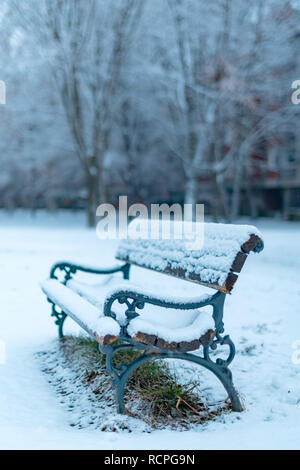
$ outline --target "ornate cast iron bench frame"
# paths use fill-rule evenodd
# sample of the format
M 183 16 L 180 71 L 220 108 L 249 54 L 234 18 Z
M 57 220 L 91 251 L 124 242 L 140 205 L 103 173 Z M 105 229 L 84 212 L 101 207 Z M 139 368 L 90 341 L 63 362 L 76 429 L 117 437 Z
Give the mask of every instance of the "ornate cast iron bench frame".
M 116 301 L 127 306 L 126 312 L 127 322 L 121 329 L 120 343 L 110 344 L 108 339 L 107 343 L 99 344 L 100 351 L 106 355 L 106 364 L 107 372 L 111 374 L 116 392 L 119 413 L 125 413 L 124 396 L 124 391 L 128 378 L 138 367 L 147 361 L 170 358 L 184 360 L 200 365 L 212 372 L 219 380 L 227 391 L 233 410 L 238 412 L 242 411 L 243 407 L 238 394 L 233 385 L 232 376 L 229 366 L 235 357 L 235 347 L 229 335 L 224 335 L 223 311 L 226 294 L 220 291 L 209 297 L 205 301 L 181 303 L 166 301 L 130 290 L 120 290 L 109 297 L 106 301 L 104 307 L 104 315 L 116 319 L 111 307 Z M 199 349 L 199 345 L 203 345 L 203 355 L 199 356 L 186 351 L 183 345 L 173 350 L 167 349 L 156 344 L 149 345 L 132 339 L 127 332 L 127 328 L 131 320 L 139 315 L 136 310 L 142 310 L 147 303 L 165 308 L 179 309 L 183 310 L 200 308 L 210 305 L 213 309 L 213 316 L 215 327 L 214 334 L 199 341 L 197 345 L 193 350 Z M 129 279 L 131 265 L 127 263 L 121 266 L 110 269 L 96 269 L 84 267 L 66 262 L 61 262 L 54 265 L 50 274 L 50 279 L 57 279 L 58 270 L 64 273 L 63 285 L 66 285 L 69 280 L 79 271 L 92 274 L 107 275 L 121 272 L 125 280 Z M 122 364 L 120 368 L 114 367 L 113 360 L 116 353 L 126 349 L 134 349 L 142 351 L 140 356 L 129 364 Z M 58 327 L 59 338 L 63 338 L 63 327 L 65 320 L 68 315 L 64 312 L 59 312 L 52 300 L 48 297 L 48 301 L 52 304 L 52 316 L 56 318 L 55 322 Z M 211 350 L 216 350 L 219 345 L 226 345 L 229 349 L 227 359 L 218 358 L 214 360 L 211 356 Z

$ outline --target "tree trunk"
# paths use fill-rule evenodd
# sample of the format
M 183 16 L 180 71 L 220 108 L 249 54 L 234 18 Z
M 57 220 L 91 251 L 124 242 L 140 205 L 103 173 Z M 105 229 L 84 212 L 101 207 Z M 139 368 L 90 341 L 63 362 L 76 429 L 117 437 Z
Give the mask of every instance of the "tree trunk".
M 194 172 L 189 172 L 187 176 L 186 175 L 185 194 L 185 198 L 184 203 L 186 204 L 190 204 L 195 205 L 197 201 L 197 178 Z
M 219 184 L 217 180 L 217 175 L 214 175 L 213 184 L 212 182 L 213 189 L 212 194 L 213 198 L 212 205 L 212 217 L 214 222 L 219 222 L 223 215 L 225 219 L 228 219 L 227 207 L 225 198 L 226 196 L 224 192 Z
M 99 192 L 98 191 L 98 180 L 97 175 L 92 174 L 88 174 L 87 177 L 87 193 L 88 191 L 87 200 L 86 210 L 87 218 L 87 223 L 89 227 L 94 227 L 96 224 L 96 212 L 97 206 L 99 202 L 98 197 Z
M 234 180 L 232 196 L 231 205 L 230 218 L 230 222 L 232 222 L 237 218 L 239 214 L 240 204 L 241 182 L 241 172 L 237 170 L 236 173 Z
M 256 196 L 253 189 L 249 183 L 249 177 L 246 177 L 245 190 L 246 188 L 246 194 L 249 206 L 249 210 L 251 218 L 257 218 L 258 214 L 258 209 L 257 205 Z
M 108 193 L 105 174 L 102 174 L 100 179 L 99 190 L 99 203 L 101 204 L 110 202 L 108 200 Z
M 223 178 L 219 177 L 219 175 L 215 173 L 214 177 L 215 199 L 214 209 L 213 213 L 213 217 L 216 222 L 220 220 L 218 219 L 223 216 L 226 221 L 230 220 L 229 211 L 228 196 Z
M 98 156 L 98 173 L 97 177 L 98 197 L 98 204 L 101 204 L 108 203 L 107 184 L 107 177 L 105 169 L 104 161 L 104 157 L 100 158 Z

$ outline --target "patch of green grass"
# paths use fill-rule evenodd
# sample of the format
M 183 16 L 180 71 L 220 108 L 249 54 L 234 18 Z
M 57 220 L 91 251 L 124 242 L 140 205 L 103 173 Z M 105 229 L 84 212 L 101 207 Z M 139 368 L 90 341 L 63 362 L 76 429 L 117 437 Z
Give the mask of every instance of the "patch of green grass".
M 199 383 L 192 380 L 184 384 L 180 384 L 177 376 L 170 368 L 166 361 L 158 359 L 158 360 L 146 362 L 134 371 L 128 382 L 125 394 L 125 400 L 127 404 L 127 410 L 129 415 L 148 421 L 153 427 L 157 427 L 158 422 L 165 424 L 188 426 L 193 423 L 201 423 L 213 419 L 222 413 L 230 411 L 230 406 L 226 403 L 210 411 L 207 405 L 201 398 Z M 81 362 L 84 369 L 84 377 L 87 385 L 95 384 L 100 377 L 103 383 L 107 382 L 109 378 L 106 373 L 106 357 L 99 351 L 98 343 L 86 337 L 67 337 L 59 344 L 67 357 L 74 359 L 75 355 Z M 137 350 L 127 349 L 118 352 L 114 358 L 114 366 L 119 367 L 123 364 L 128 364 L 140 356 L 141 352 Z M 97 394 L 101 397 L 101 388 L 97 387 Z

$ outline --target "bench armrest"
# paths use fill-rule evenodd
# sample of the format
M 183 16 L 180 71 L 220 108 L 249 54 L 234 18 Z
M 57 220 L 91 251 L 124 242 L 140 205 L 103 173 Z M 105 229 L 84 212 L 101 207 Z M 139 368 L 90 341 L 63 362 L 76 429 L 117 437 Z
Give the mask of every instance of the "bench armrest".
M 136 309 L 143 309 L 146 303 L 166 308 L 169 308 L 185 310 L 201 308 L 208 305 L 213 305 L 213 317 L 217 328 L 222 328 L 223 307 L 225 298 L 225 294 L 221 292 L 211 295 L 207 294 L 197 297 L 181 297 L 157 295 L 158 294 L 134 286 L 132 289 L 120 288 L 111 291 L 107 294 L 104 305 L 104 315 L 109 316 L 115 319 L 115 315 L 112 310 L 112 306 L 115 301 L 117 301 L 121 304 L 126 304 L 128 308 L 127 309 L 126 314 L 128 322 L 140 315 L 136 311 Z
M 53 265 L 50 272 L 50 279 L 57 279 L 57 271 L 62 271 L 64 274 L 64 285 L 68 282 L 77 271 L 85 272 L 85 273 L 105 275 L 106 274 L 113 274 L 119 272 L 123 272 L 123 279 L 129 279 L 130 264 L 117 265 L 107 268 L 101 268 L 85 265 L 78 265 L 71 262 L 61 261 Z

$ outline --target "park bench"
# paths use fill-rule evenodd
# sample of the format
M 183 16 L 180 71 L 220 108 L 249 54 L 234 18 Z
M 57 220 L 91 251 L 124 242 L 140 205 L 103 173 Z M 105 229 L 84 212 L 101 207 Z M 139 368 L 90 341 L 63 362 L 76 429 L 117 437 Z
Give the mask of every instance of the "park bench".
M 199 249 L 187 249 L 186 240 L 182 239 L 171 240 L 157 239 L 128 239 L 120 240 L 116 255 L 119 264 L 108 269 L 102 269 L 65 262 L 56 263 L 51 270 L 50 278 L 42 283 L 42 289 L 52 306 L 52 313 L 59 330 L 59 337 L 63 338 L 63 324 L 68 315 L 99 343 L 99 350 L 106 355 L 107 372 L 112 375 L 115 386 L 119 413 L 125 412 L 124 397 L 124 388 L 129 377 L 136 368 L 147 361 L 159 359 L 175 358 L 188 361 L 200 365 L 209 370 L 217 377 L 226 389 L 234 411 L 242 411 L 243 407 L 238 394 L 234 387 L 229 366 L 235 355 L 234 344 L 228 335 L 224 335 L 223 310 L 226 295 L 230 294 L 250 252 L 260 252 L 263 248 L 263 242 L 257 229 L 254 226 L 204 223 L 204 245 Z M 129 279 L 130 269 L 132 265 L 155 271 L 211 288 L 218 292 L 212 293 L 201 293 L 193 297 L 176 296 L 172 292 L 162 293 L 155 288 L 151 291 L 133 283 Z M 117 368 L 113 362 L 114 354 L 126 349 L 136 349 L 141 351 L 141 355 L 131 363 Z M 95 275 L 110 275 L 107 282 L 94 285 L 75 278 L 76 273 L 87 273 Z M 212 353 L 219 345 L 228 347 L 228 355 L 225 359 L 217 358 Z M 211 313 L 206 312 L 206 307 L 210 307 Z M 195 354 L 201 348 L 202 353 Z

